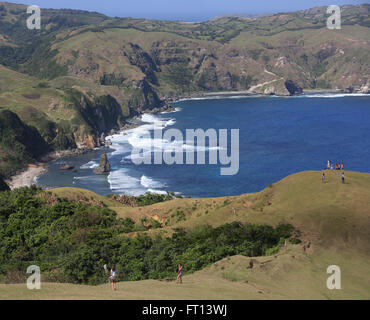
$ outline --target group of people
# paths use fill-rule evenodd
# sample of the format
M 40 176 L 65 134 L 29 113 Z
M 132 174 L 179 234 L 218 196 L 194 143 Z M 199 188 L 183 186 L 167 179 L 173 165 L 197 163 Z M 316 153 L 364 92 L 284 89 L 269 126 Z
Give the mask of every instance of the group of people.
M 116 282 L 118 278 L 118 274 L 116 269 L 113 265 L 110 271 L 110 274 L 108 279 L 112 286 L 112 290 L 115 291 L 116 289 Z M 178 264 L 178 272 L 176 282 L 179 283 L 179 282 L 182 283 L 182 276 L 183 276 L 182 272 L 183 266 L 180 264 Z M 107 275 L 108 275 L 108 270 L 106 265 L 104 265 L 104 268 Z
M 345 181 L 344 172 L 342 172 L 341 179 L 341 180 L 344 185 Z M 324 172 L 323 171 L 322 178 L 322 182 L 325 183 L 326 177 Z
M 325 169 L 334 170 L 342 170 L 341 181 L 344 185 L 345 181 L 345 179 L 343 170 L 344 166 L 343 167 L 343 162 L 339 163 L 335 163 L 335 167 L 334 164 L 330 161 L 332 160 L 328 160 L 327 163 L 327 168 Z M 325 174 L 323 171 L 322 178 L 322 182 L 325 183 L 325 178 L 326 180 Z
M 341 163 L 335 163 L 335 165 L 334 167 L 334 163 L 331 162 L 331 160 L 328 160 L 327 163 L 327 169 L 334 170 L 334 169 L 337 170 L 343 170 L 343 162 Z

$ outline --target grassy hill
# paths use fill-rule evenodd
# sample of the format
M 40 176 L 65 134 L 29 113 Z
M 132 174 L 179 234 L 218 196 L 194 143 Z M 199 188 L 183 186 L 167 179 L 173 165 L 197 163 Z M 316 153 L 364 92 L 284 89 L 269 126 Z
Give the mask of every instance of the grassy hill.
M 184 227 L 187 231 L 205 223 L 220 226 L 228 222 L 241 221 L 259 224 L 267 223 L 273 225 L 283 222 L 288 222 L 301 231 L 301 244 L 293 244 L 289 242 L 276 253 L 262 257 L 230 256 L 210 265 L 204 269 L 191 274 L 185 273 L 183 285 L 178 285 L 172 281 L 147 280 L 118 282 L 118 292 L 112 293 L 108 284 L 96 286 L 86 286 L 67 284 L 44 283 L 41 291 L 29 291 L 24 284 L 0 285 L 0 298 L 25 299 L 298 299 L 369 299 L 370 285 L 368 278 L 368 266 L 370 262 L 370 212 L 367 207 L 370 202 L 370 174 L 345 171 L 346 183 L 340 183 L 340 172 L 326 171 L 327 183 L 321 183 L 321 173 L 312 171 L 293 174 L 258 193 L 231 197 L 208 199 L 178 199 L 145 207 L 125 207 L 110 200 L 105 203 L 123 217 L 135 217 L 138 222 L 143 215 L 163 221 L 163 227 L 143 232 L 153 235 L 160 233 L 169 236 L 175 228 Z M 330 290 L 326 288 L 326 279 L 330 276 L 325 271 L 329 265 L 339 265 L 342 273 L 342 290 Z M 94 197 L 90 191 L 63 188 L 53 190 L 54 193 L 76 199 Z M 172 221 L 171 216 L 174 210 L 183 212 L 186 218 L 178 222 Z M 302 249 L 309 241 L 311 245 L 306 250 Z M 249 267 L 252 258 L 254 267 Z M 169 225 L 165 226 L 165 221 L 170 221 Z M 103 197 L 96 200 L 106 201 Z
M 176 300 L 233 300 L 258 299 L 369 299 L 369 285 L 366 281 L 369 259 L 363 257 L 359 258 L 350 254 L 333 255 L 330 251 L 303 253 L 301 248 L 288 247 L 285 251 L 271 257 L 254 257 L 254 267 L 249 270 L 249 263 L 251 259 L 243 256 L 233 256 L 222 260 L 203 270 L 190 275 L 185 275 L 181 285 L 173 281 L 146 280 L 142 281 L 118 282 L 116 292 L 112 292 L 109 284 L 94 286 L 79 285 L 56 283 L 43 283 L 40 290 L 28 290 L 25 284 L 0 285 L 0 299 L 65 299 L 69 300 L 80 299 L 109 299 Z M 326 268 L 333 263 L 341 266 L 342 276 L 342 290 L 329 290 L 326 286 L 326 279 L 331 275 L 326 273 Z
M 158 232 L 170 235 L 174 228 L 193 228 L 198 225 L 209 224 L 215 227 L 235 221 L 247 222 L 259 224 L 266 223 L 276 225 L 282 222 L 291 223 L 298 229 L 302 231 L 302 239 L 313 242 L 325 248 L 335 247 L 339 250 L 354 247 L 359 251 L 370 252 L 370 219 L 368 205 L 370 201 L 370 174 L 345 171 L 346 184 L 341 184 L 341 171 L 326 171 L 326 183 L 322 184 L 320 171 L 307 171 L 291 175 L 280 181 L 271 185 L 259 193 L 230 197 L 190 199 L 177 199 L 148 206 L 140 207 L 128 207 L 111 200 L 105 203 L 122 218 L 129 217 L 138 222 L 145 217 L 149 220 L 154 219 L 162 223 L 162 228 L 148 230 L 149 234 Z M 57 195 L 76 200 L 76 195 L 97 199 L 108 199 L 87 190 L 71 188 L 58 188 L 51 191 Z

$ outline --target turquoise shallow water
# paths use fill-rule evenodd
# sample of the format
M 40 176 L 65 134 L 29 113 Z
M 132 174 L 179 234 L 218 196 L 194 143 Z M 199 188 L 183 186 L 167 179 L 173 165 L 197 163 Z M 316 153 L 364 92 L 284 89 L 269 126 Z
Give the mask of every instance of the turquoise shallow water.
M 107 150 L 113 171 L 109 176 L 98 176 L 92 172 L 102 153 L 102 149 L 81 156 L 58 160 L 50 164 L 48 172 L 39 177 L 36 183 L 45 187 L 70 186 L 90 189 L 100 194 L 117 193 L 140 194 L 149 190 L 159 192 L 167 190 L 195 197 L 209 197 L 239 194 L 258 191 L 290 174 L 305 170 L 319 170 L 325 168 L 327 159 L 344 163 L 344 169 L 365 172 L 370 172 L 370 96 L 336 96 L 326 94 L 291 97 L 220 97 L 212 99 L 187 100 L 175 103 L 179 111 L 154 116 L 144 115 L 141 127 L 127 131 L 125 135 L 119 135 L 112 138 L 114 144 Z M 238 174 L 231 176 L 220 176 L 220 165 L 135 165 L 130 157 L 132 147 L 151 142 L 140 139 L 140 135 L 145 131 L 152 132 L 153 124 L 160 120 L 164 129 L 177 128 L 185 134 L 185 129 L 240 129 L 240 166 Z M 61 172 L 58 167 L 66 161 L 74 165 L 78 171 Z

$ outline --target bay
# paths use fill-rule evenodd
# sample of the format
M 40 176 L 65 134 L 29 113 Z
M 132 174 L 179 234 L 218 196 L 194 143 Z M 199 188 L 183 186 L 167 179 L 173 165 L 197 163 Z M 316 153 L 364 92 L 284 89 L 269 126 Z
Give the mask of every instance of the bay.
M 138 128 L 128 130 L 122 134 L 111 137 L 113 144 L 109 149 L 95 151 L 81 156 L 53 161 L 48 166 L 48 171 L 37 178 L 37 184 L 43 187 L 75 187 L 89 189 L 103 195 L 110 193 L 122 193 L 138 195 L 147 191 L 158 192 L 173 191 L 185 196 L 200 197 L 213 197 L 256 192 L 292 173 L 308 170 L 320 170 L 326 167 L 327 160 L 344 163 L 344 169 L 363 172 L 370 172 L 370 97 L 363 95 L 337 95 L 329 94 L 312 94 L 290 97 L 260 96 L 221 96 L 180 101 L 174 104 L 178 112 L 155 115 L 144 115 Z M 165 165 L 135 165 L 130 157 L 132 148 L 154 141 L 144 141 L 139 137 L 146 131 L 152 132 L 153 127 L 159 120 L 164 129 L 175 128 L 181 130 L 185 136 L 185 129 L 239 129 L 240 137 L 240 161 L 239 172 L 232 176 L 220 176 L 221 165 Z M 108 157 L 113 171 L 107 176 L 94 175 L 93 171 L 104 151 L 108 152 Z M 66 162 L 74 165 L 78 172 L 60 172 L 59 166 Z M 162 140 L 153 143 L 163 144 Z

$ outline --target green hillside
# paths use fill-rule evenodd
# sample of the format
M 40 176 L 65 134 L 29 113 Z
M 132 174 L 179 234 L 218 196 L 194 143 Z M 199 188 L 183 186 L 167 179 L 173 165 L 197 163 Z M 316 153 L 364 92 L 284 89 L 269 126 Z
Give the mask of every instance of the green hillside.
M 143 207 L 127 207 L 104 197 L 94 198 L 93 192 L 76 189 L 55 189 L 52 193 L 68 196 L 71 202 L 66 208 L 67 202 L 58 202 L 56 196 L 38 195 L 60 216 L 58 224 L 52 223 L 48 232 L 41 224 L 36 231 L 40 236 L 25 238 L 22 250 L 12 251 L 10 238 L 6 238 L 6 249 L 11 255 L 6 259 L 8 266 L 16 261 L 18 265 L 26 264 L 30 257 L 26 249 L 29 241 L 41 247 L 32 255 L 43 254 L 37 259 L 45 259 L 48 250 L 46 245 L 49 231 L 64 247 L 65 253 L 72 249 L 71 257 L 64 257 L 65 264 L 50 272 L 50 268 L 57 266 L 57 259 L 41 265 L 45 280 L 40 291 L 29 291 L 24 284 L 0 284 L 0 298 L 15 299 L 224 299 L 369 299 L 368 265 L 370 261 L 370 240 L 369 236 L 370 220 L 368 205 L 370 201 L 370 174 L 345 171 L 346 183 L 342 185 L 339 172 L 331 171 L 326 173 L 328 183 L 321 183 L 321 172 L 303 172 L 289 176 L 258 193 L 231 197 L 208 199 L 179 199 Z M 104 283 L 102 264 L 111 258 L 110 263 L 116 263 L 121 274 L 117 292 L 112 293 L 108 283 L 95 286 L 55 283 L 72 270 L 72 261 L 78 261 L 78 272 L 81 276 L 86 264 L 90 272 L 100 274 Z M 71 249 L 68 234 L 55 233 L 57 224 L 61 233 L 62 222 L 73 227 L 78 222 L 76 214 L 81 215 L 85 204 L 101 209 L 90 209 L 92 213 L 112 209 L 122 218 L 133 217 L 130 224 L 118 228 L 117 239 L 110 231 L 104 236 L 101 222 L 92 216 L 73 233 Z M 254 256 L 253 241 L 240 245 L 231 242 L 242 239 L 244 230 L 238 222 L 250 224 L 245 235 L 260 235 L 263 242 L 273 226 L 288 237 L 286 244 L 282 241 L 264 252 L 264 256 Z M 331 265 L 339 265 L 342 273 L 342 290 L 330 290 L 326 288 L 327 268 Z M 183 262 L 185 270 L 184 283 L 180 286 L 171 280 L 176 274 L 176 261 Z M 22 210 L 8 217 L 8 230 L 16 228 L 18 220 L 26 211 Z M 166 225 L 165 221 L 170 221 L 172 209 L 183 213 L 181 218 Z M 22 274 L 5 273 L 8 283 L 16 280 L 22 281 Z M 145 224 L 144 218 L 161 221 L 162 226 Z M 158 273 L 172 258 L 177 258 L 165 273 Z M 217 250 L 212 249 L 214 257 L 205 251 L 214 241 L 217 245 Z M 221 231 L 222 235 L 209 242 L 208 238 L 212 233 Z M 70 211 L 76 201 L 80 204 L 74 214 Z M 148 271 L 149 280 L 131 281 L 140 279 Z M 296 231 L 280 228 L 292 224 Z M 94 250 L 97 239 L 102 250 Z M 176 240 L 181 246 L 180 252 L 176 253 Z M 17 227 L 23 229 L 32 219 Z M 113 251 L 124 244 L 125 250 Z M 133 243 L 136 253 L 129 251 Z M 139 229 L 132 233 L 132 227 Z M 88 242 L 91 252 L 85 246 Z
M 2 153 L 0 161 L 0 173 L 7 177 L 30 162 L 36 161 L 39 157 L 49 151 L 55 151 L 76 148 L 92 148 L 102 145 L 104 141 L 101 136 L 107 134 L 113 129 L 117 129 L 124 124 L 130 113 L 122 106 L 107 92 L 92 89 L 94 93 L 90 92 L 84 92 L 73 86 L 57 88 L 51 85 L 46 81 L 41 81 L 33 77 L 25 75 L 7 68 L 0 66 L 0 121 L 2 125 L 0 129 L 0 148 L 6 153 Z M 22 153 L 21 148 L 26 149 L 30 147 L 25 140 L 18 139 L 19 148 L 13 148 L 12 143 L 19 127 L 32 127 L 36 132 L 28 139 L 43 147 L 39 148 L 32 148 L 34 152 L 31 156 Z M 16 120 L 10 127 L 7 119 L 11 113 Z

